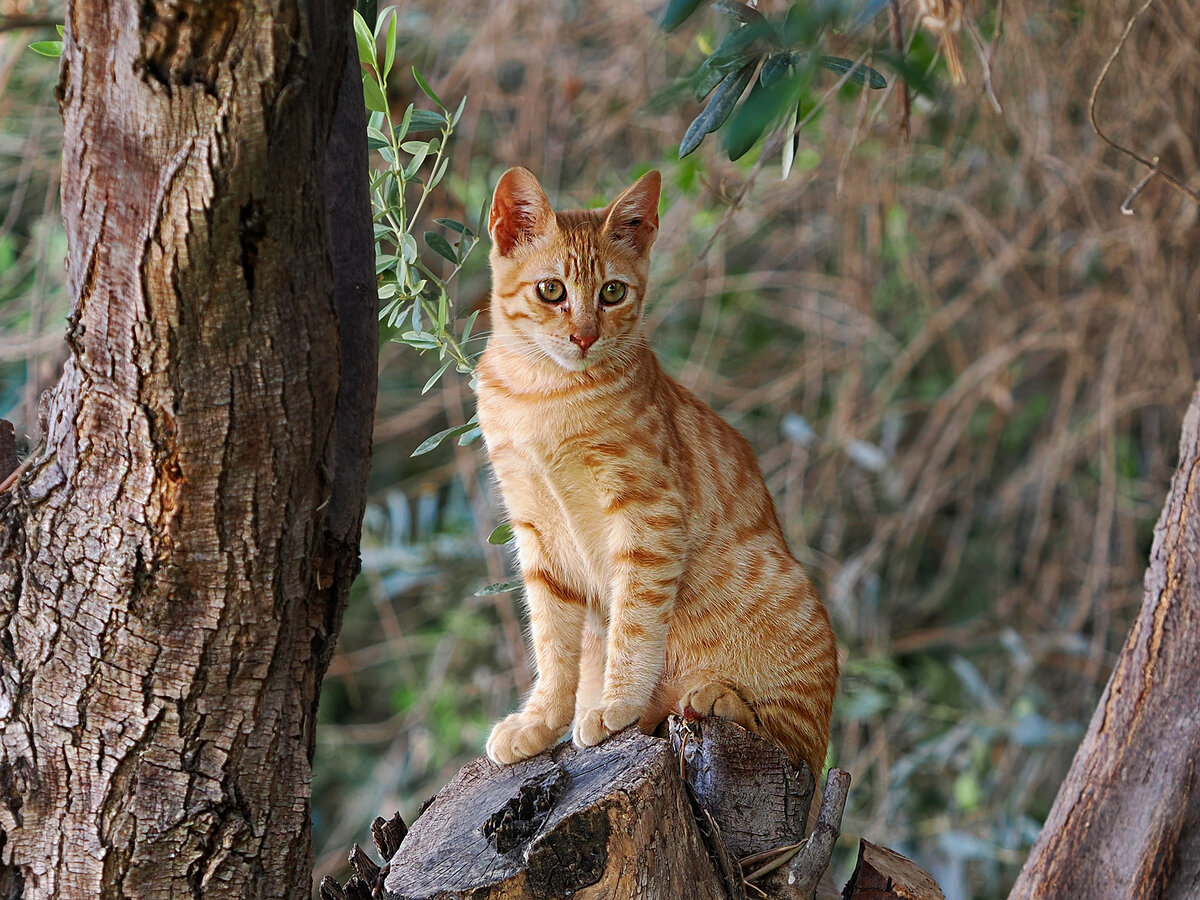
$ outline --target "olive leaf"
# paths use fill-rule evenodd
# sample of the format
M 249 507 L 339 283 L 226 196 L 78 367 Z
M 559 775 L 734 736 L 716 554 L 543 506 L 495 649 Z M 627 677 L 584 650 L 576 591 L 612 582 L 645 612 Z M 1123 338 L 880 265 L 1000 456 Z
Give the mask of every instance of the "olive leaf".
M 504 545 L 514 540 L 515 536 L 511 523 L 502 523 L 493 530 L 489 535 L 487 539 L 488 543 L 494 545 Z
M 704 110 L 691 124 L 685 133 L 679 148 L 679 157 L 683 158 L 695 150 L 701 143 L 706 135 L 718 129 L 727 121 L 740 97 L 753 76 L 756 60 L 743 65 L 739 71 L 729 74 L 721 81 Z
M 869 87 L 873 89 L 882 89 L 887 87 L 887 81 L 882 74 L 870 67 L 842 57 L 832 56 L 823 56 L 820 61 L 820 65 L 840 76 L 849 73 L 849 80 L 856 84 L 862 85 L 869 78 Z

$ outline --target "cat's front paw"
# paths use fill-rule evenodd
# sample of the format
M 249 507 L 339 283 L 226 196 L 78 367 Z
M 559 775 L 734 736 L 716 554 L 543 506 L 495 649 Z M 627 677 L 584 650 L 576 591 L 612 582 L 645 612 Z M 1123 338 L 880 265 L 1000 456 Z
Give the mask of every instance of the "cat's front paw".
M 527 713 L 520 712 L 509 715 L 494 726 L 486 744 L 486 754 L 496 764 L 506 765 L 526 759 L 539 753 L 552 745 L 562 731 L 554 729 L 541 717 Z
M 614 703 L 605 704 L 589 709 L 576 719 L 573 729 L 573 741 L 576 746 L 583 747 L 595 746 L 638 720 L 642 710 L 631 704 Z

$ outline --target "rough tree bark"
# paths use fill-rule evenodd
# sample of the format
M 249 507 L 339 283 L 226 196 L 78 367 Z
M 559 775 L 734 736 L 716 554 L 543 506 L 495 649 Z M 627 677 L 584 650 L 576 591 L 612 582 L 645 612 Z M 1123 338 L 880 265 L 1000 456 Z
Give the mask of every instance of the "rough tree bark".
M 1200 895 L 1200 655 L 1200 393 L 1198 389 L 1184 420 L 1179 464 L 1155 532 L 1141 610 L 1049 816 L 1009 898 L 1194 898 Z
M 375 311 L 361 94 L 354 78 L 331 144 L 334 110 L 350 44 L 349 4 L 326 0 L 73 0 L 67 13 L 61 94 L 65 124 L 63 206 L 69 241 L 70 355 L 61 380 L 42 402 L 44 451 L 0 504 L 0 894 L 28 898 L 303 897 L 311 891 L 309 779 L 318 691 L 355 572 L 374 396 Z

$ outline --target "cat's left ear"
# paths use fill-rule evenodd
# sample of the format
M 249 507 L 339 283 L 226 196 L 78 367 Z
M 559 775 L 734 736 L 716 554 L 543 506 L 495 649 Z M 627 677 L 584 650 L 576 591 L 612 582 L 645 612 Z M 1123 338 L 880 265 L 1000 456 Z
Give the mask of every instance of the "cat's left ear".
M 661 175 L 656 169 L 644 175 L 609 205 L 605 221 L 604 232 L 612 241 L 626 245 L 640 254 L 648 252 L 656 237 L 659 223 L 658 208 L 661 185 Z

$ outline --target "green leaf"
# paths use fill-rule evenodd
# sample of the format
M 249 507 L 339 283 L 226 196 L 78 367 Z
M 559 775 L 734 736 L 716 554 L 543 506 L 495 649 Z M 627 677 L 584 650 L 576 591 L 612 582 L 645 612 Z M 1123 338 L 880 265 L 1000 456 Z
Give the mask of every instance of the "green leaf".
M 407 166 L 403 169 L 402 176 L 405 181 L 411 180 L 416 174 L 428 155 L 429 149 L 429 145 L 424 145 L 415 151 L 413 157 Z
M 435 223 L 460 234 L 471 234 L 470 230 L 463 223 L 447 218 L 438 218 L 434 220 Z
M 696 100 L 701 101 L 709 94 L 731 73 L 738 71 L 743 65 L 757 60 L 757 56 L 753 53 L 744 53 L 729 60 L 718 64 L 713 64 L 713 57 L 709 57 L 698 69 L 694 78 L 693 92 Z
M 873 89 L 882 89 L 887 87 L 887 82 L 883 75 L 874 69 L 861 63 L 856 65 L 854 61 L 845 58 L 833 56 L 825 56 L 820 59 L 820 64 L 827 69 L 841 76 L 850 73 L 849 80 L 858 85 L 864 84 L 869 76 L 869 86 Z
M 432 130 L 441 130 L 446 124 L 446 119 L 444 115 L 427 110 L 417 109 L 413 111 L 411 122 L 410 130 L 414 132 Z
M 429 332 L 414 330 L 402 334 L 399 338 L 399 342 L 404 343 L 422 350 L 431 349 L 437 349 L 439 344 L 435 336 Z M 419 305 L 414 305 L 414 319 L 416 318 L 415 313 L 420 308 Z
M 384 134 L 376 128 L 368 127 L 367 130 L 368 141 L 367 141 L 369 149 L 378 149 L 382 147 L 386 147 L 390 145 L 388 140 Z
M 363 84 L 365 104 L 369 110 L 386 113 L 387 109 L 387 101 L 382 89 L 371 73 L 364 73 Z
M 763 65 L 759 77 L 760 82 L 766 87 L 771 87 L 785 77 L 793 65 L 793 55 L 788 51 L 771 55 Z
M 459 446 L 465 446 L 477 440 L 482 434 L 481 428 L 478 426 L 475 427 L 465 432 L 459 436 L 458 441 Z
M 459 261 L 453 248 L 446 240 L 443 236 L 435 232 L 426 231 L 423 235 L 426 245 L 436 253 L 456 265 Z
M 690 17 L 700 5 L 701 0 L 670 0 L 659 26 L 667 31 L 671 31 L 680 25 Z
M 731 160 L 736 160 L 749 151 L 787 104 L 794 103 L 798 79 L 794 76 L 776 85 L 765 87 L 760 83 L 755 83 L 748 97 L 738 109 L 724 131 L 724 146 Z
M 467 97 L 464 95 L 460 102 L 460 104 L 451 118 L 450 123 L 451 127 L 456 126 L 460 120 L 466 105 Z
M 492 583 L 487 585 L 476 592 L 475 596 L 480 597 L 509 592 L 523 588 L 523 582 L 519 579 L 509 581 Z
M 437 369 L 435 373 L 431 376 L 422 389 L 421 394 L 424 395 L 432 388 L 445 372 L 454 360 L 449 360 Z
M 755 62 L 745 64 L 739 72 L 728 75 L 713 94 L 705 109 L 689 126 L 679 147 L 679 157 L 683 158 L 695 150 L 701 143 L 706 135 L 718 129 L 726 122 L 753 75 Z
M 447 107 L 440 98 L 433 90 L 415 66 L 412 69 L 413 76 L 419 87 L 432 101 L 444 111 L 448 112 Z
M 383 78 L 386 80 L 394 63 L 396 47 L 396 15 L 391 15 L 385 40 L 385 52 Z M 385 12 L 385 17 L 395 12 L 395 7 L 389 7 Z
M 407 107 L 401 121 L 400 125 L 395 128 L 393 134 L 394 140 L 398 142 L 402 141 L 409 131 L 411 122 L 414 114 L 414 106 L 411 102 Z
M 374 67 L 376 63 L 375 54 L 375 41 L 371 29 L 358 11 L 353 11 L 354 28 L 359 59 L 361 63 Z
M 470 336 L 475 322 L 481 311 L 477 308 L 468 318 L 462 332 L 462 336 L 460 341 L 460 345 L 464 345 L 470 340 Z
M 488 543 L 494 545 L 504 545 L 514 540 L 515 534 L 512 525 L 506 522 L 496 527 L 487 538 Z
M 426 190 L 431 191 L 438 185 L 444 176 L 448 169 L 450 158 L 449 156 L 444 156 L 438 165 L 428 183 Z
M 44 57 L 57 59 L 62 56 L 63 41 L 38 41 L 30 44 L 28 49 Z
M 420 152 L 427 155 L 430 150 L 432 141 L 420 141 L 414 140 L 405 142 L 400 145 L 400 149 L 407 153 L 414 155 Z
M 411 454 L 413 457 L 427 453 L 438 447 L 446 438 L 460 434 L 474 427 L 473 422 L 468 424 L 452 427 L 437 433 L 428 438 L 419 445 Z
M 411 264 L 415 262 L 417 257 L 417 247 L 415 239 L 411 234 L 406 233 L 401 236 L 401 252 L 405 261 Z
M 758 24 L 742 26 L 727 34 L 705 63 L 714 67 L 734 62 L 748 54 L 760 55 L 769 49 L 774 49 L 778 42 L 778 36 L 770 23 L 765 20 Z
M 375 24 L 373 30 L 373 37 L 377 43 L 383 31 L 384 27 L 392 16 L 395 8 L 389 7 L 377 15 Z M 356 3 L 355 6 L 358 7 L 362 4 Z
M 439 294 L 438 300 L 437 317 L 437 327 L 439 334 L 444 334 L 445 326 L 449 316 L 449 300 L 448 295 L 443 288 Z M 446 348 L 444 344 L 442 348 L 444 354 Z

